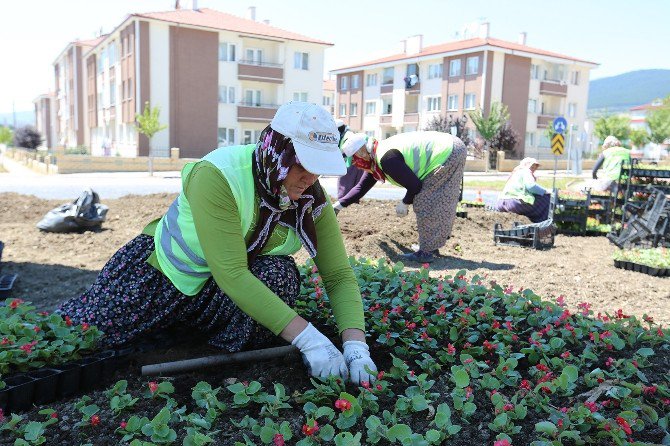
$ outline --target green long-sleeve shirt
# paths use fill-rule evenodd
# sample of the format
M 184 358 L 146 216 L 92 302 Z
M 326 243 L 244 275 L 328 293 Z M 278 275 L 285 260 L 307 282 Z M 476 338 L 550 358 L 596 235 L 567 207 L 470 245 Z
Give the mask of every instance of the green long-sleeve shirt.
M 234 196 L 225 177 L 213 164 L 207 161 L 201 161 L 193 169 L 184 184 L 184 193 L 190 204 L 196 231 L 207 263 L 219 288 L 225 292 L 241 310 L 275 334 L 279 334 L 297 314 L 273 292 L 251 273 L 247 261 L 246 242 L 252 234 L 258 219 L 259 200 L 257 195 L 254 205 L 254 218 L 249 231 L 243 237 L 240 217 Z M 364 330 L 363 311 L 360 292 L 355 276 L 349 264 L 339 227 L 330 201 L 315 222 L 318 255 L 313 259 L 322 277 L 340 333 L 349 327 Z M 289 229 L 277 224 L 267 244 L 263 249 L 261 255 L 284 243 Z M 154 236 L 157 220 L 147 226 L 143 233 Z M 147 261 L 161 271 L 154 251 Z

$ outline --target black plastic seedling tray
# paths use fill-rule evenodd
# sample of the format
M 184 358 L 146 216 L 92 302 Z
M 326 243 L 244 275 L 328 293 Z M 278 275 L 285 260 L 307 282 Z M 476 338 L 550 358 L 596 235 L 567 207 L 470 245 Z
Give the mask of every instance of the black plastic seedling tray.
M 5 274 L 0 276 L 0 300 L 8 298 L 11 292 L 12 286 L 13 288 L 14 283 L 18 276 L 17 274 Z
M 650 267 L 646 265 L 639 264 L 627 261 L 618 260 L 614 260 L 615 267 L 623 269 L 632 271 L 639 272 L 653 276 L 659 277 L 663 277 L 670 276 L 670 268 L 658 268 Z

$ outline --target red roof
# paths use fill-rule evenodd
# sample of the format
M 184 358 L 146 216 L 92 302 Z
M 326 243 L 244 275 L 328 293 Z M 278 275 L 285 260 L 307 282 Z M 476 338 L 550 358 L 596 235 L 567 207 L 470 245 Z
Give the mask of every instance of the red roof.
M 164 21 L 214 29 L 245 33 L 247 34 L 313 43 L 332 46 L 333 44 L 288 31 L 263 23 L 207 8 L 202 8 L 197 10 L 187 9 L 172 10 L 163 12 L 143 13 L 138 13 L 132 14 L 132 16 Z
M 645 104 L 637 106 L 630 108 L 631 111 L 644 110 L 651 109 L 655 109 L 661 107 L 661 106 L 662 105 L 658 104 L 648 103 L 650 104 Z
M 534 54 L 559 58 L 579 62 L 591 64 L 595 64 L 595 62 L 588 61 L 519 44 L 494 38 L 481 39 L 483 38 L 473 38 L 425 47 L 424 47 L 420 53 L 409 55 L 404 53 L 396 54 L 391 56 L 333 70 L 335 71 L 360 67 L 413 58 L 452 52 L 469 49 L 473 49 L 487 45 L 504 49 L 517 51 L 521 51 Z
M 93 47 L 95 46 L 103 40 L 108 35 L 103 35 L 96 38 L 87 40 L 78 40 L 73 43 L 78 44 L 84 46 L 88 46 Z

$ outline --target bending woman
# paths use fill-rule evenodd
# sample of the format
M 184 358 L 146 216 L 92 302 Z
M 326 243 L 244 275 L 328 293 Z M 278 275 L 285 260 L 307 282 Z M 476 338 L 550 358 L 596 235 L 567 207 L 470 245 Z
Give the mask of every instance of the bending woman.
M 318 105 L 304 103 L 290 103 L 280 107 L 270 125 L 263 131 L 257 144 L 219 148 L 197 162 L 186 165 L 182 172 L 182 191 L 162 218 L 149 224 L 140 235 L 121 248 L 104 267 L 93 286 L 81 296 L 65 302 L 58 311 L 76 322 L 94 324 L 105 332 L 104 342 L 110 346 L 118 346 L 150 332 L 176 324 L 188 325 L 209 334 L 209 344 L 230 352 L 263 347 L 276 335 L 298 346 L 312 376 L 349 375 L 353 382 L 373 381 L 375 368 L 365 341 L 363 309 L 359 287 L 349 263 L 333 209 L 316 177 L 321 174 L 342 175 L 345 169 L 338 143 L 339 137 L 332 117 Z M 344 355 L 322 334 L 292 309 L 300 291 L 300 276 L 292 256 L 303 245 L 320 270 L 343 342 Z

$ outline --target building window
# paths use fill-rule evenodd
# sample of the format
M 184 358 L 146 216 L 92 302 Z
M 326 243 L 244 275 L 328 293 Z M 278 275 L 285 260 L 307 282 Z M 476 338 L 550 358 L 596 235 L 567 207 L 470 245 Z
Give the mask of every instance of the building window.
M 245 90 L 245 98 L 244 105 L 249 106 L 253 106 L 260 107 L 261 105 L 261 91 L 259 90 Z
M 243 144 L 250 144 L 255 143 L 259 140 L 261 132 L 261 130 L 244 130 L 243 137 Z
M 537 100 L 533 99 L 529 99 L 528 102 L 528 113 L 533 113 L 533 114 L 537 113 Z
M 219 103 L 228 103 L 232 104 L 235 103 L 235 88 L 226 86 L 219 86 Z
M 535 64 L 531 64 L 531 79 L 538 79 L 539 77 L 539 66 Z
M 244 62 L 255 65 L 262 65 L 263 61 L 263 49 L 256 49 L 250 48 L 245 50 L 245 58 Z
M 295 52 L 294 55 L 294 69 L 308 70 L 309 68 L 309 54 L 304 52 Z
M 218 147 L 226 146 L 230 146 L 235 144 L 235 129 L 231 128 L 218 128 Z
M 428 74 L 428 78 L 430 79 L 441 78 L 442 76 L 443 70 L 443 66 L 440 62 L 439 64 L 433 64 L 429 65 Z
M 525 147 L 535 147 L 535 133 L 533 132 L 526 132 Z
M 433 97 L 427 97 L 427 110 L 430 112 L 439 112 L 441 107 L 441 96 L 435 96 Z
M 366 86 L 376 86 L 377 84 L 377 80 L 378 76 L 375 72 L 374 74 L 367 74 L 366 77 Z
M 568 106 L 568 117 L 573 117 L 573 119 L 576 115 L 576 112 L 577 104 L 575 103 L 569 103 Z
M 414 75 L 419 76 L 419 71 L 418 64 L 414 63 L 413 64 L 409 64 L 407 65 L 406 74 L 407 77 Z
M 236 61 L 236 45 L 224 42 L 219 42 L 219 61 Z
M 479 56 L 476 56 L 467 58 L 466 73 L 468 75 L 478 74 L 479 62 Z
M 360 75 L 356 74 L 351 76 L 351 89 L 358 89 L 360 85 Z
M 293 95 L 293 101 L 300 102 L 308 102 L 308 93 L 306 92 L 294 92 Z
M 346 116 L 346 112 L 347 108 L 346 104 L 340 104 L 339 107 L 339 116 L 344 117 Z
M 350 106 L 350 116 L 357 116 L 358 114 L 358 103 L 351 103 Z
M 476 95 L 472 93 L 465 95 L 465 100 L 464 109 L 469 110 L 475 109 L 476 107 Z
M 578 71 L 572 71 L 571 74 L 571 84 L 574 85 L 579 85 L 580 76 L 580 72 Z
M 454 59 L 450 61 L 449 67 L 449 76 L 453 77 L 456 76 L 460 76 L 461 74 L 461 59 Z
M 331 97 L 329 96 L 323 96 L 323 105 L 326 106 L 330 106 L 331 104 Z
M 117 63 L 117 59 L 116 55 L 117 51 L 116 45 L 115 43 L 111 43 L 108 48 L 109 65 L 111 66 Z
M 382 85 L 386 85 L 391 84 L 391 86 L 394 82 L 394 69 L 393 67 L 389 67 L 384 69 L 382 79 Z
M 109 83 L 110 88 L 109 93 L 110 91 L 110 105 L 113 106 L 116 104 L 116 84 L 114 70 L 110 71 L 110 85 Z
M 340 90 L 343 91 L 349 90 L 348 89 L 348 76 L 342 76 L 340 79 Z
M 376 102 L 374 101 L 367 101 L 365 104 L 365 115 L 375 115 L 376 113 Z
M 449 96 L 448 97 L 448 110 L 450 111 L 454 111 L 458 110 L 458 95 L 451 95 Z

